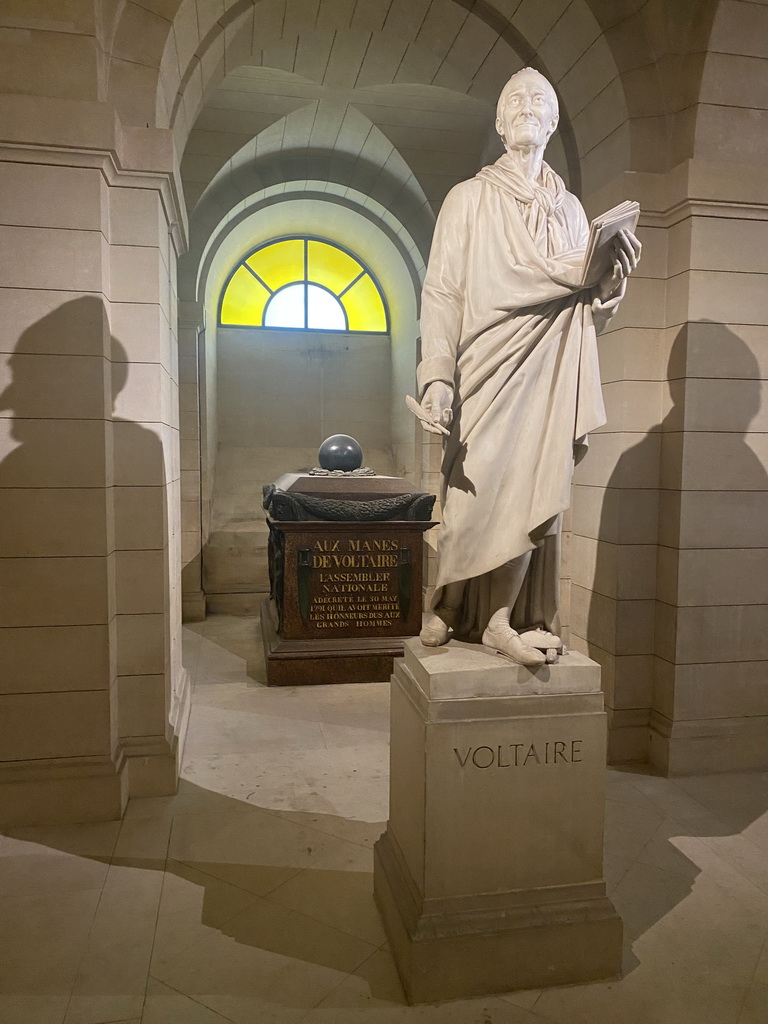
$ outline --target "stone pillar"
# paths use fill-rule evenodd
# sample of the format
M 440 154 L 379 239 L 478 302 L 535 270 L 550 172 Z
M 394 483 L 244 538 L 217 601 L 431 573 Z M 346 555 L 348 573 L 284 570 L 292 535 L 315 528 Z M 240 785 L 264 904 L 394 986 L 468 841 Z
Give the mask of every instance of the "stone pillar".
M 768 413 L 766 409 L 768 362 L 765 352 L 768 221 L 764 204 L 764 177 L 759 169 L 692 162 L 679 186 L 686 196 L 669 221 L 669 278 L 667 304 L 670 339 L 668 361 L 670 401 L 662 432 L 655 679 L 650 739 L 650 760 L 668 775 L 768 768 L 768 454 Z
M 598 665 L 576 652 L 534 673 L 478 645 L 451 642 L 446 648 L 425 648 L 415 639 L 406 641 L 404 661 L 397 661 L 392 682 L 390 796 L 388 828 L 375 847 L 374 892 L 407 996 L 414 1003 L 605 978 L 618 973 L 621 964 L 622 924 L 605 892 L 602 870 L 605 758 L 605 723 Z
M 175 791 L 178 757 L 173 726 L 181 726 L 186 712 L 186 682 L 181 662 L 181 558 L 178 349 L 176 341 L 175 252 L 160 192 L 126 184 L 109 188 L 110 317 L 112 326 L 113 429 L 117 670 L 118 678 L 118 736 L 128 763 L 130 795 L 147 796 Z
M 208 459 L 207 436 L 201 432 L 201 427 L 212 415 L 215 429 L 215 408 L 209 411 L 205 405 L 205 389 L 200 386 L 204 378 L 201 372 L 201 352 L 205 344 L 205 331 L 200 329 L 203 319 L 202 305 L 196 301 L 182 299 L 179 312 L 180 432 L 181 474 L 182 579 L 182 607 L 184 621 L 201 621 L 206 617 L 205 597 L 202 587 L 202 547 L 209 531 L 211 492 L 211 474 L 203 474 L 203 458 Z
M 0 408 L 0 521 L 0 823 L 20 824 L 111 819 L 120 816 L 127 796 L 174 792 L 178 738 L 185 720 L 185 680 L 180 660 L 178 441 L 174 285 L 176 252 L 181 245 L 170 133 L 121 128 L 103 104 L 7 96 L 0 105 L 3 288 L 0 292 L 4 327 Z
M 765 403 L 768 368 L 761 344 L 768 318 L 764 297 L 767 266 L 763 255 L 768 234 L 762 173 L 753 167 L 691 160 L 664 174 L 628 174 L 591 200 L 592 213 L 626 197 L 640 200 L 643 258 L 619 312 L 599 341 L 608 423 L 591 437 L 591 451 L 575 472 L 573 495 L 573 645 L 600 663 L 609 717 L 609 761 L 616 762 L 648 760 L 667 774 L 758 769 L 768 767 L 768 645 L 768 591 L 763 570 L 768 546 L 764 515 L 768 492 Z

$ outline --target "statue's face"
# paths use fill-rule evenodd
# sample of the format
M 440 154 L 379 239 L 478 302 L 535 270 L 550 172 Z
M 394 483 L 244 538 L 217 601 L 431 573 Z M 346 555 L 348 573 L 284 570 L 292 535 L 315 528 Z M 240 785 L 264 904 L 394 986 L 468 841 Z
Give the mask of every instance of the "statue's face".
M 507 149 L 527 149 L 533 147 L 544 147 L 557 126 L 558 118 L 557 110 L 553 107 L 552 98 L 544 84 L 536 76 L 521 75 L 506 94 L 503 111 L 496 123 L 497 130 L 504 141 Z

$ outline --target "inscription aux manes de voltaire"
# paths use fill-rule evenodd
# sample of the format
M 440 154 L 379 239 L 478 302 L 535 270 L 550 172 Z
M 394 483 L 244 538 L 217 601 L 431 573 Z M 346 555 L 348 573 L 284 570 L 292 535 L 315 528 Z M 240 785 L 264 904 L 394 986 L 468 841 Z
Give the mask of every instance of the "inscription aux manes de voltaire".
M 407 618 L 410 610 L 412 565 L 410 546 L 402 546 L 397 538 L 317 538 L 311 548 L 299 549 L 297 566 L 299 607 L 302 621 L 317 628 L 382 627 Z
M 452 748 L 461 769 L 470 767 L 479 769 L 500 768 L 531 767 L 537 765 L 554 765 L 562 763 L 574 764 L 582 762 L 582 740 L 557 740 L 535 743 L 528 742 L 490 745 L 470 746 L 463 749 Z

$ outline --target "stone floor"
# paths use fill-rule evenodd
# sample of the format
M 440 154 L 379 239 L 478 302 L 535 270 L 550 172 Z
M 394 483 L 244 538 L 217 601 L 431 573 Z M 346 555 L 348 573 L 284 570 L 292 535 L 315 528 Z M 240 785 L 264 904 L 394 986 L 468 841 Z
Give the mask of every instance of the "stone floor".
M 665 780 L 638 770 L 608 772 L 606 867 L 612 897 L 626 924 L 626 954 L 622 980 L 411 1008 L 406 1006 L 371 897 L 371 848 L 387 816 L 387 685 L 270 689 L 246 677 L 244 658 L 256 650 L 254 621 L 219 616 L 185 630 L 185 659 L 196 689 L 179 795 L 132 801 L 122 823 L 17 830 L 0 838 L 0 1023 L 5 1024 L 295 1024 L 401 1024 L 762 1024 L 768 1021 L 768 775 L 752 774 Z

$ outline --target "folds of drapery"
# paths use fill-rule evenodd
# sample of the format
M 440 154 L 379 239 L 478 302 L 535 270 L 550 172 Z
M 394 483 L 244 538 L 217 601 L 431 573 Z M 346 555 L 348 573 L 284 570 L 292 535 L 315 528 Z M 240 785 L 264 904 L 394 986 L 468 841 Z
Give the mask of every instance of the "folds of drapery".
M 513 619 L 521 628 L 539 622 L 556 632 L 560 521 L 569 501 L 574 445 L 605 422 L 597 356 L 593 306 L 603 318 L 613 312 L 577 285 L 589 227 L 580 203 L 545 164 L 541 187 L 523 194 L 525 182 L 505 158 L 451 191 L 438 218 L 424 289 L 421 321 L 423 358 L 418 371 L 421 394 L 434 379 L 454 385 L 453 419 L 443 458 L 442 524 L 438 550 L 438 578 L 433 607 L 440 610 L 445 585 L 468 580 L 457 621 L 463 622 L 459 633 L 475 638 L 486 622 L 490 571 L 528 551 L 535 552 Z

